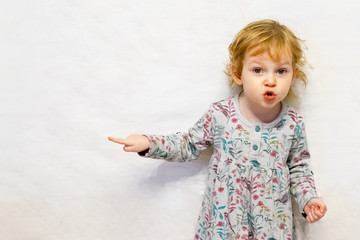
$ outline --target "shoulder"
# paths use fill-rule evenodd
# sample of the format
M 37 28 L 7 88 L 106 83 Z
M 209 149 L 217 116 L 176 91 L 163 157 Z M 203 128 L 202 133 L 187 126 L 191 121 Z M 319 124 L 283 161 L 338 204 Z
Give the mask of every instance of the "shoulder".
M 228 97 L 219 101 L 214 102 L 212 103 L 210 109 L 211 107 L 212 113 L 216 116 L 224 118 L 222 117 L 224 117 L 227 119 L 231 117 L 236 115 L 236 107 L 235 98 L 233 95 L 232 97 Z
M 211 109 L 212 107 L 215 111 L 219 111 L 222 112 L 224 110 L 231 110 L 235 109 L 235 96 L 231 96 L 224 99 L 214 102 L 211 105 Z
M 228 97 L 226 98 L 212 103 L 211 106 L 230 106 L 234 104 L 234 97 Z
M 285 106 L 284 118 L 290 119 L 289 120 L 289 122 L 293 124 L 299 124 L 304 122 L 304 118 L 302 114 L 299 111 L 292 107 L 288 105 Z
M 287 127 L 284 129 L 287 129 L 288 133 L 289 134 L 295 138 L 293 139 L 303 139 L 305 135 L 305 121 L 303 116 L 299 111 L 294 108 L 290 106 L 288 106 L 287 105 L 285 114 L 283 118 L 286 123 Z

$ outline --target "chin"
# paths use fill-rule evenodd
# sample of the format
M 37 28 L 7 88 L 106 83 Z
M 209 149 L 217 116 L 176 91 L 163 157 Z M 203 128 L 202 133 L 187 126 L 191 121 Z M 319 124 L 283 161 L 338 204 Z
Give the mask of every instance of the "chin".
M 275 101 L 271 102 L 267 102 L 262 104 L 263 107 L 270 110 L 277 107 L 280 103 L 280 101 Z

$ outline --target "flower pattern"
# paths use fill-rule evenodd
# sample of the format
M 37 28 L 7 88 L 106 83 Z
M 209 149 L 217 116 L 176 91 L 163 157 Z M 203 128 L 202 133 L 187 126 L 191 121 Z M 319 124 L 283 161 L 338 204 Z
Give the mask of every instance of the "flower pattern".
M 150 141 L 150 148 L 145 157 L 165 159 L 171 161 L 187 161 L 196 159 L 203 150 L 211 145 L 215 148 L 209 164 L 208 182 L 198 221 L 194 239 L 206 240 L 235 239 L 257 239 L 275 240 L 295 239 L 290 196 L 293 196 L 302 210 L 309 200 L 317 197 L 313 175 L 309 165 L 310 156 L 307 146 L 303 117 L 292 108 L 283 104 L 281 113 L 272 123 L 260 123 L 248 122 L 239 111 L 238 95 L 212 104 L 209 109 L 197 123 L 185 133 L 178 133 L 164 136 L 156 135 L 146 135 Z

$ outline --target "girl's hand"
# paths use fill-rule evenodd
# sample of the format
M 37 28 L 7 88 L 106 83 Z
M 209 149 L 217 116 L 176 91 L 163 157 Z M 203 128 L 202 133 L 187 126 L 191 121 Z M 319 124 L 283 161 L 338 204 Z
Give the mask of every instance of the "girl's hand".
M 326 214 L 327 210 L 326 204 L 325 204 L 323 200 L 316 198 L 318 199 L 311 199 L 306 205 L 304 209 L 305 214 L 306 212 L 307 217 L 308 218 L 306 218 L 309 223 L 313 223 L 319 220 Z
M 123 149 L 127 152 L 141 152 L 149 148 L 150 146 L 150 144 L 148 138 L 145 136 L 137 134 L 134 134 L 130 135 L 125 139 L 110 137 L 108 137 L 108 140 L 112 141 L 119 144 L 125 145 Z

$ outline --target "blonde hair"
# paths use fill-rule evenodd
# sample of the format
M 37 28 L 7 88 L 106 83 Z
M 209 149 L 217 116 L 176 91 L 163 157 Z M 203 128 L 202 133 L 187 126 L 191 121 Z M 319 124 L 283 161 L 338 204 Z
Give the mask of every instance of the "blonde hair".
M 273 20 L 265 19 L 249 23 L 245 28 L 244 28 L 234 37 L 233 41 L 229 46 L 229 56 L 230 60 L 226 67 L 225 73 L 227 74 L 230 87 L 234 84 L 233 76 L 233 66 L 236 70 L 236 74 L 239 78 L 242 72 L 244 56 L 249 51 L 255 50 L 251 55 L 257 55 L 266 52 L 274 60 L 279 61 L 282 54 L 289 54 L 292 58 L 292 62 L 295 78 L 301 81 L 306 87 L 308 80 L 303 68 L 308 64 L 305 58 L 302 47 L 306 48 L 304 41 L 298 38 L 285 26 Z M 296 98 L 296 96 L 290 88 L 287 98 Z

